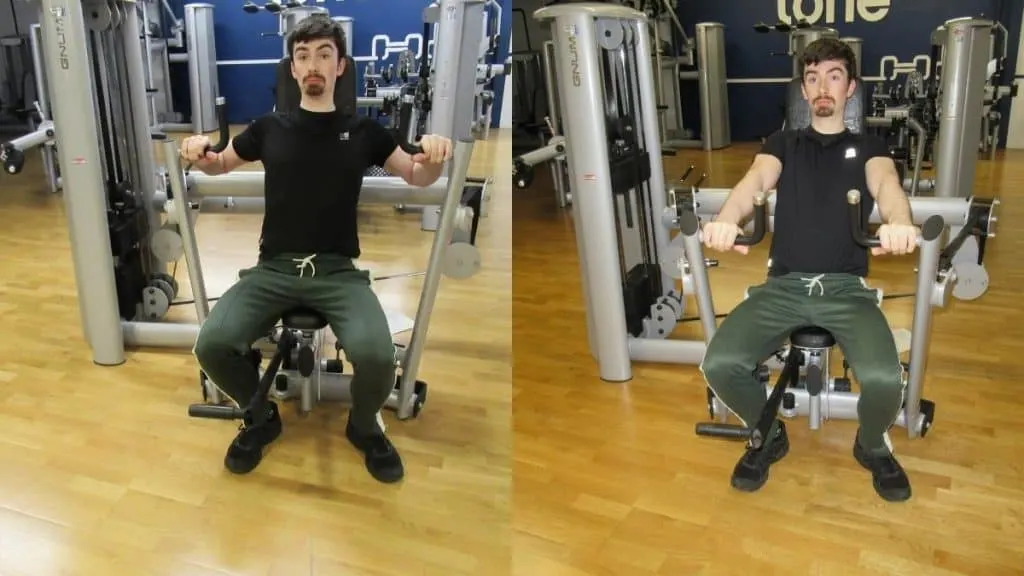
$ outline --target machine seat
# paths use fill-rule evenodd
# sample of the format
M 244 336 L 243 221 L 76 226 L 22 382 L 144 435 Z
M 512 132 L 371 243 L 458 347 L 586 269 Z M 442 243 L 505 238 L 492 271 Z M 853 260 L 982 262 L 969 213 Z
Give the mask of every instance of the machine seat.
M 836 343 L 836 341 L 830 332 L 822 328 L 815 326 L 808 326 L 794 330 L 790 335 L 790 341 L 792 345 L 799 348 L 816 349 L 825 349 L 833 347 Z
M 328 325 L 327 319 L 318 313 L 310 309 L 304 308 L 296 308 L 287 311 L 282 316 L 282 323 L 285 328 L 297 330 L 309 331 L 313 331 L 322 329 Z

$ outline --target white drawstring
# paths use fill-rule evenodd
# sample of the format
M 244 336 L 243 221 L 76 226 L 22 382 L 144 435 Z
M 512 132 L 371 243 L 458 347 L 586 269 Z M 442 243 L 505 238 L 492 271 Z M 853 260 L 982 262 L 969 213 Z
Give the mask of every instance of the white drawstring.
M 808 296 L 812 296 L 816 286 L 819 290 L 822 297 L 825 293 L 823 284 L 821 281 L 825 274 L 820 274 L 810 278 L 801 278 L 805 282 L 808 289 Z
M 316 271 L 315 265 L 313 261 L 317 254 L 313 254 L 302 258 L 294 258 L 291 260 L 298 263 L 296 267 L 300 272 L 299 277 L 304 277 L 305 268 L 308 266 L 312 269 L 311 277 L 315 277 Z

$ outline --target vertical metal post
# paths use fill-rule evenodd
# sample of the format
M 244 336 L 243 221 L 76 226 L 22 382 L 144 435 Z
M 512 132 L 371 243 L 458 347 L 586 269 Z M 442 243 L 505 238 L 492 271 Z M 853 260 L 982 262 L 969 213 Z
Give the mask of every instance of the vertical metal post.
M 570 169 L 574 211 L 577 217 L 577 234 L 582 234 L 580 260 L 588 297 L 586 313 L 592 320 L 596 356 L 601 378 L 606 381 L 629 381 L 632 376 L 621 274 L 618 258 L 615 209 L 611 186 L 604 104 L 605 99 L 595 26 L 595 12 L 607 18 L 617 15 L 640 20 L 644 16 L 637 11 L 613 5 L 578 4 L 562 4 L 545 7 L 534 13 L 538 21 L 551 21 L 551 32 L 556 54 L 560 96 L 567 104 L 562 119 L 567 139 L 566 156 Z
M 911 338 L 910 367 L 905 397 L 916 401 L 905 403 L 905 411 L 906 427 L 910 438 L 919 437 L 918 423 L 920 412 L 919 401 L 922 393 L 924 375 L 927 371 L 927 364 L 931 338 L 932 302 L 932 294 L 937 275 L 940 252 L 944 243 L 942 238 L 946 230 L 943 218 L 935 214 L 925 221 L 921 228 L 922 233 L 920 245 L 918 270 Z
M 47 80 L 42 35 L 40 24 L 31 24 L 29 36 L 35 79 L 37 101 L 40 113 L 45 120 L 52 120 L 52 114 L 49 101 L 49 85 Z M 44 172 L 47 178 L 51 192 L 56 193 L 59 188 L 55 152 L 53 146 L 45 144 L 40 147 Z
M 440 223 L 435 233 L 410 340 L 402 361 L 402 372 L 398 395 L 398 418 L 403 419 L 411 417 L 410 399 L 414 392 L 416 379 L 442 274 L 444 263 L 444 254 L 451 240 L 465 182 L 473 150 L 474 140 L 471 136 L 456 141 L 452 161 L 452 173 L 447 183 L 447 193 L 441 211 Z
M 429 120 L 430 132 L 456 141 L 471 138 L 474 107 L 479 40 L 483 34 L 484 0 L 440 0 L 438 32 L 435 38 L 434 50 L 433 95 Z
M 990 51 L 993 21 L 966 18 L 947 21 L 941 73 L 941 92 L 939 96 L 939 130 L 936 145 L 936 161 L 935 197 L 965 197 L 972 196 L 980 135 L 987 65 Z
M 696 25 L 696 37 L 698 64 L 698 78 L 699 98 L 701 114 L 702 146 L 703 150 L 714 150 L 723 148 L 731 144 L 731 129 L 729 119 L 728 90 L 726 78 L 724 25 L 716 22 L 703 22 Z
M 209 314 L 209 306 L 192 216 L 187 187 L 181 165 L 178 144 L 176 140 L 167 140 L 162 144 L 165 167 L 168 173 L 173 200 L 173 209 L 183 243 L 183 247 L 198 323 L 202 326 Z
M 185 5 L 185 25 L 190 86 L 192 125 L 195 132 L 209 132 L 217 129 L 218 125 L 215 108 L 215 100 L 219 93 L 219 88 L 214 33 L 214 5 L 207 3 L 191 3 Z
M 665 184 L 662 156 L 662 143 L 657 106 L 658 101 L 652 90 L 656 73 L 652 66 L 651 44 L 646 20 L 635 20 L 632 25 L 635 36 L 632 46 L 635 51 L 636 69 L 634 79 L 636 84 L 631 90 L 638 95 L 639 108 L 637 121 L 641 123 L 643 136 L 643 147 L 647 151 L 650 164 L 650 176 L 648 182 L 652 218 L 647 223 L 652 226 L 655 238 L 654 247 L 655 253 L 648 256 L 654 261 L 660 261 L 660 256 L 669 249 L 670 239 L 669 229 L 664 226 L 660 218 L 667 206 L 667 188 Z M 664 269 L 661 275 L 662 295 L 667 295 L 675 289 L 675 279 Z
M 126 99 L 129 104 L 126 121 L 132 124 L 135 140 L 131 145 L 138 166 L 140 178 L 134 185 L 134 190 L 141 196 L 147 220 L 147 226 L 150 235 L 160 228 L 161 224 L 160 216 L 154 208 L 154 199 L 157 183 L 157 173 L 155 157 L 150 129 L 150 119 L 146 87 L 148 86 L 142 52 L 139 48 L 140 33 L 136 4 L 127 3 L 123 5 L 128 14 L 121 27 L 123 43 L 126 48 L 124 56 L 127 86 L 121 88 L 127 90 Z M 145 246 L 142 253 L 150 255 L 147 269 L 152 273 L 165 271 L 165 265 L 153 256 L 149 247 Z
M 557 91 L 554 44 L 549 40 L 544 42 L 541 56 L 544 82 L 547 101 L 548 119 L 553 135 L 562 135 L 561 116 L 559 108 L 560 103 Z M 557 159 L 549 162 L 552 175 L 552 179 L 556 195 L 556 203 L 561 208 L 567 207 L 568 202 L 563 161 Z
M 64 196 L 75 271 L 79 305 L 86 339 L 91 347 L 94 362 L 101 365 L 120 365 L 125 361 L 124 348 L 107 217 L 107 200 L 99 154 L 92 76 L 82 4 L 79 0 L 41 0 L 42 10 L 40 23 L 46 54 L 46 75 L 52 89 L 50 103 L 55 123 L 59 126 L 57 150 L 63 175 Z

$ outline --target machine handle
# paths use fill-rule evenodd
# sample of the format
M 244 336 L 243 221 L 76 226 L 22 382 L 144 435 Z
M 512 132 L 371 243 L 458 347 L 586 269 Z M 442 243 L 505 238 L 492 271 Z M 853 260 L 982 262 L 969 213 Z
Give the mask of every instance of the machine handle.
M 749 236 L 738 235 L 733 244 L 743 246 L 752 246 L 758 244 L 764 237 L 767 231 L 768 209 L 767 204 L 763 195 L 757 195 L 754 200 L 754 233 Z M 678 221 L 681 232 L 686 236 L 693 236 L 699 229 L 699 220 L 695 213 L 690 210 L 680 210 Z
M 404 141 L 400 141 L 399 145 L 402 150 L 411 155 L 419 154 L 423 152 L 423 148 L 418 144 L 416 144 Z
M 736 239 L 733 245 L 742 246 L 752 246 L 761 242 L 766 234 L 768 218 L 768 207 L 764 195 L 758 194 L 754 199 L 754 210 L 753 214 L 754 220 L 754 230 L 752 235 L 748 236 L 739 235 Z
M 853 189 L 847 192 L 852 234 L 856 243 L 864 248 L 881 247 L 881 239 L 877 236 L 868 236 L 865 224 L 861 214 L 860 202 L 861 194 L 859 190 Z M 939 237 L 946 225 L 941 215 L 933 215 L 926 220 L 921 228 L 921 233 L 916 239 L 916 245 L 920 246 Z
M 206 146 L 203 153 L 210 152 L 219 153 L 226 149 L 230 141 L 229 128 L 226 113 L 226 101 L 224 97 L 217 97 L 215 102 L 217 119 L 218 121 L 219 141 L 215 144 Z

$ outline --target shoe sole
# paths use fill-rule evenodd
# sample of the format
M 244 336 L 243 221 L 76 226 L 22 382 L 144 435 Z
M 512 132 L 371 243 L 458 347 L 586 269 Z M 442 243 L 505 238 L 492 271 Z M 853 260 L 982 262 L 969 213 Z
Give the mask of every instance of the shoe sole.
M 882 489 L 874 478 L 874 475 L 868 462 L 864 459 L 866 454 L 858 449 L 858 445 L 855 443 L 853 454 L 856 461 L 866 470 L 872 474 L 872 485 L 877 494 L 884 500 L 890 502 L 901 502 L 909 500 L 912 494 L 912 490 L 908 488 L 904 491 L 896 493 L 888 492 Z

